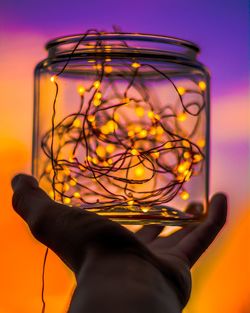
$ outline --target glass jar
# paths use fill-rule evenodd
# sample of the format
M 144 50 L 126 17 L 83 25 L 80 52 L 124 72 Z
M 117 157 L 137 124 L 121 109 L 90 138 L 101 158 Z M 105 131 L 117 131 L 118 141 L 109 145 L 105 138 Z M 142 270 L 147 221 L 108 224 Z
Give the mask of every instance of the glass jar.
M 48 58 L 38 64 L 35 70 L 35 88 L 33 150 L 33 173 L 39 180 L 41 185 L 54 200 L 72 206 L 78 206 L 124 224 L 148 224 L 153 223 L 173 225 L 181 225 L 202 220 L 207 211 L 208 197 L 209 151 L 209 75 L 207 70 L 196 58 L 200 48 L 188 41 L 164 36 L 128 33 L 100 33 L 91 31 L 85 34 L 64 37 L 53 40 L 47 44 Z

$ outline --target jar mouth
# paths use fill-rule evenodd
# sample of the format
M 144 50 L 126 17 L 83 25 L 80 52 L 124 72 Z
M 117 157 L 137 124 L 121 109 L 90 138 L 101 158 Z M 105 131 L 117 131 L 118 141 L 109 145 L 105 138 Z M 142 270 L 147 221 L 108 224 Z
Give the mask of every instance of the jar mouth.
M 190 41 L 168 36 L 152 34 L 136 33 L 122 33 L 112 32 L 108 33 L 104 32 L 89 31 L 88 33 L 59 37 L 50 41 L 45 45 L 50 57 L 54 57 L 74 53 L 74 54 L 100 52 L 109 54 L 116 53 L 122 53 L 126 52 L 135 53 L 141 53 L 175 55 L 190 59 L 195 59 L 200 50 L 199 46 Z

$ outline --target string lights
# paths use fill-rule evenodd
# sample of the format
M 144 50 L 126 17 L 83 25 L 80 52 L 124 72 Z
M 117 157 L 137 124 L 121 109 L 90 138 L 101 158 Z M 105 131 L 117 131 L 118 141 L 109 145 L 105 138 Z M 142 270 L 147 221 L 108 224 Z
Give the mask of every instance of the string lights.
M 206 84 L 204 80 L 195 81 L 195 87 L 190 88 L 182 85 L 147 60 L 126 56 L 126 61 L 118 61 L 112 57 L 113 46 L 97 39 L 93 49 L 99 52 L 96 56 L 92 55 L 84 61 L 92 67 L 93 79 L 75 86 L 75 91 L 79 99 L 78 111 L 62 116 L 57 115 L 58 101 L 58 95 L 61 89 L 60 82 L 78 47 L 89 36 L 89 31 L 78 42 L 60 72 L 51 76 L 50 81 L 55 87 L 55 94 L 53 102 L 53 112 L 51 126 L 42 137 L 41 147 L 46 157 L 41 173 L 40 179 L 44 179 L 51 187 L 49 194 L 53 199 L 69 205 L 110 208 L 120 205 L 131 211 L 139 208 L 143 213 L 148 212 L 152 206 L 167 204 L 177 196 L 184 201 L 188 200 L 190 195 L 185 185 L 194 177 L 199 175 L 202 171 L 205 158 L 204 149 L 206 145 L 205 138 L 197 136 L 197 131 L 205 105 L 204 96 L 206 89 Z M 152 96 L 153 92 L 147 80 L 147 73 L 156 77 L 162 84 L 166 84 L 172 94 L 163 101 L 167 104 L 161 104 Z M 128 47 L 124 41 L 119 44 Z M 191 127 L 188 120 L 192 120 Z

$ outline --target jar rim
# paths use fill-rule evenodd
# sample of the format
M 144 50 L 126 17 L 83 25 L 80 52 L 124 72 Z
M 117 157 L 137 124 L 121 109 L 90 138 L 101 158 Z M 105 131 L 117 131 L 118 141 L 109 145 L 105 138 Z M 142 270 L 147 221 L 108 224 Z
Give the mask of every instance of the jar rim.
M 125 32 L 127 33 L 119 32 L 102 32 L 98 33 L 85 33 L 58 37 L 47 42 L 45 46 L 46 50 L 50 50 L 50 49 L 60 45 L 67 44 L 71 44 L 77 42 L 81 42 L 81 40 L 86 34 L 86 36 L 82 41 L 87 42 L 95 40 L 99 40 L 118 41 L 116 40 L 125 41 L 135 41 L 156 43 L 162 44 L 166 44 L 174 46 L 182 47 L 192 51 L 196 54 L 200 52 L 199 46 L 191 41 L 182 39 L 175 37 L 162 35 L 142 33 L 131 33 Z

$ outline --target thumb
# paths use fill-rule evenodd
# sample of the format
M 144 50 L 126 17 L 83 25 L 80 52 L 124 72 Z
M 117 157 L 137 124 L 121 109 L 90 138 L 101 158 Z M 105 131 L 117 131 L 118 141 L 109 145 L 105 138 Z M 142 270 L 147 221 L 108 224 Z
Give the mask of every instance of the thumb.
M 52 203 L 52 201 L 48 195 L 39 187 L 37 180 L 33 177 L 28 175 L 22 174 L 18 174 L 12 179 L 11 184 L 13 191 L 12 204 L 14 209 L 28 224 L 31 228 L 34 223 L 42 209 L 50 203 Z

